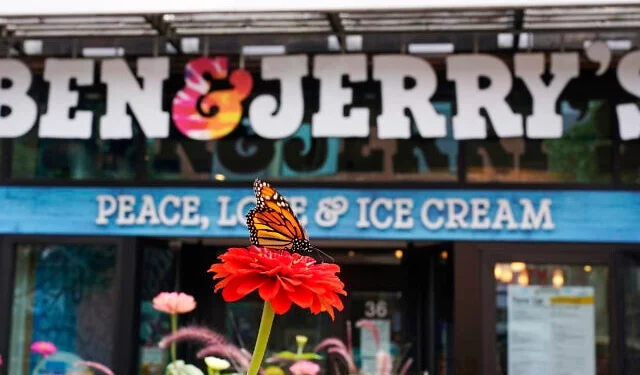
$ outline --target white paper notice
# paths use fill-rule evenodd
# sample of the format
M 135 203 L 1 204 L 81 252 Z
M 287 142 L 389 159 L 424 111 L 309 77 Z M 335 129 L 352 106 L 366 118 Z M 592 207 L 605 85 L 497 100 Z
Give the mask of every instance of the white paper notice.
M 362 372 L 366 374 L 374 374 L 376 367 L 376 359 L 377 349 L 375 345 L 375 341 L 368 329 L 361 328 L 360 331 L 360 352 L 362 363 Z M 371 320 L 377 327 L 380 334 L 380 350 L 384 351 L 388 353 L 390 351 L 391 331 L 390 320 L 384 319 L 374 319 L 376 320 Z
M 572 287 L 556 288 L 550 287 L 509 285 L 507 292 L 508 350 L 508 375 L 515 375 L 595 375 L 595 334 L 594 291 L 593 287 Z

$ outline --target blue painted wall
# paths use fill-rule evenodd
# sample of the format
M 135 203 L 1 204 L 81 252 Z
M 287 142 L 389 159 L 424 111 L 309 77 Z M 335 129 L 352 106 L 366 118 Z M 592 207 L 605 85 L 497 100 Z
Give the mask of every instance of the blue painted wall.
M 606 191 L 567 191 L 435 190 L 401 189 L 363 190 L 335 188 L 281 188 L 281 192 L 292 202 L 298 199 L 306 199 L 305 217 L 307 230 L 311 238 L 336 239 L 541 241 L 640 243 L 640 192 Z M 252 188 L 200 188 L 62 187 L 0 187 L 0 234 L 48 234 L 126 236 L 187 236 L 235 238 L 248 239 L 248 233 L 244 223 L 244 214 L 252 207 L 253 202 L 238 208 L 238 202 L 244 198 L 246 202 L 252 202 Z M 177 208 L 173 203 L 165 204 L 165 223 L 137 223 L 145 194 L 154 203 L 153 207 L 148 204 L 147 219 L 158 214 L 163 198 L 173 196 L 178 200 L 191 196 L 196 217 L 193 226 L 183 222 L 167 226 L 166 221 L 182 214 L 181 206 Z M 544 200 L 549 200 L 549 220 L 541 220 L 537 229 L 523 229 L 524 208 L 520 203 L 523 198 L 529 202 L 534 213 L 539 213 Z M 107 196 L 103 209 L 111 213 L 115 208 L 114 201 L 130 199 L 135 200 L 130 213 L 120 205 L 122 219 L 133 218 L 133 224 L 117 224 L 118 210 L 103 218 L 104 224 L 97 224 L 99 209 L 98 196 Z M 465 204 L 468 212 L 457 222 L 458 228 L 440 227 L 432 230 L 424 224 L 425 215 L 431 224 L 441 218 L 444 225 L 451 214 L 463 212 Z M 405 199 L 403 203 L 413 206 L 403 215 L 384 206 L 393 202 L 385 200 Z M 369 204 L 363 211 L 357 200 L 374 201 L 381 198 L 383 205 L 372 213 Z M 490 206 L 485 213 L 473 209 L 472 199 L 487 199 Z M 445 207 L 431 206 L 423 216 L 424 203 L 430 199 L 438 199 Z M 471 228 L 474 212 L 477 220 L 486 222 L 491 226 L 487 229 Z M 500 206 L 502 209 L 502 229 L 494 227 Z M 340 210 L 334 197 L 338 197 L 348 204 L 345 210 Z M 506 229 L 509 220 L 505 216 L 512 216 L 514 228 Z M 358 227 L 358 220 L 369 222 L 369 227 Z M 458 202 L 449 207 L 452 198 L 459 198 Z M 378 218 L 378 228 L 372 218 L 372 214 Z

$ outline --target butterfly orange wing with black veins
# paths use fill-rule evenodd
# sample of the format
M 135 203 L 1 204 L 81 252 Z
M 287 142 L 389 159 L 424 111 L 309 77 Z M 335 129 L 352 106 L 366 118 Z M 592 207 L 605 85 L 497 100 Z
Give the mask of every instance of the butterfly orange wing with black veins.
M 304 251 L 310 251 L 307 234 L 289 205 L 285 198 L 280 194 L 268 183 L 257 178 L 254 183 L 254 192 L 256 197 L 257 203 L 256 207 L 249 211 L 247 215 L 247 223 L 250 233 L 250 239 L 252 243 L 257 246 L 273 248 L 284 248 L 299 252 Z

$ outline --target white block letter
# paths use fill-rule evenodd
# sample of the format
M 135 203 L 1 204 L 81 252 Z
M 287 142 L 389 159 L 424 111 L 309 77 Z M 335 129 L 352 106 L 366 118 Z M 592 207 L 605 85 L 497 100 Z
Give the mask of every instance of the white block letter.
M 352 108 L 348 116 L 343 115 L 345 106 L 351 104 L 353 99 L 353 93 L 351 88 L 343 88 L 342 83 L 342 78 L 345 74 L 351 82 L 367 80 L 367 64 L 366 55 L 362 54 L 355 55 L 324 55 L 316 56 L 314 60 L 314 77 L 320 80 L 319 112 L 312 116 L 312 136 L 320 138 L 325 137 L 367 137 L 369 133 L 369 110 L 364 108 Z
M 444 218 L 440 215 L 433 223 L 429 218 L 429 210 L 431 206 L 434 206 L 436 210 L 442 212 L 444 209 L 444 201 L 440 199 L 432 198 L 426 200 L 421 209 L 421 213 L 420 214 L 422 223 L 427 229 L 434 230 L 440 229 L 444 223 Z
M 446 120 L 444 116 L 437 113 L 429 100 L 435 92 L 437 87 L 437 77 L 432 67 L 427 61 L 413 56 L 399 55 L 381 55 L 373 57 L 373 77 L 381 83 L 381 104 L 382 112 L 377 118 L 378 139 L 408 139 L 411 135 L 410 118 L 404 114 L 405 107 L 411 111 L 418 131 L 423 138 L 440 138 L 446 136 Z M 415 86 L 410 89 L 405 88 L 404 81 L 407 76 L 415 80 Z
M 75 110 L 75 116 L 71 118 L 70 109 L 78 106 L 78 92 L 70 89 L 71 82 L 74 78 L 78 86 L 93 85 L 94 61 L 90 59 L 47 59 L 45 63 L 44 79 L 50 83 L 49 98 L 46 114 L 42 116 L 39 126 L 39 136 L 45 138 L 90 139 L 92 132 L 92 124 L 93 112 Z
M 640 51 L 635 51 L 625 55 L 620 61 L 617 68 L 617 75 L 618 81 L 622 88 L 636 97 L 640 97 L 640 74 L 638 74 L 640 67 Z M 616 107 L 618 119 L 620 136 L 622 140 L 640 139 L 640 111 L 635 103 L 629 103 L 627 104 L 621 104 Z
M 541 199 L 539 211 L 536 213 L 531 200 L 522 198 L 519 202 L 523 208 L 523 215 L 521 223 L 521 229 L 528 230 L 537 229 L 541 228 L 547 230 L 554 229 L 555 225 L 553 222 L 551 212 L 551 200 L 547 198 Z
M 169 58 L 163 57 L 161 58 L 141 58 L 137 60 L 137 77 L 141 78 L 143 85 L 139 84 L 124 59 L 117 59 L 101 60 L 101 81 L 107 85 L 106 100 L 106 114 L 101 118 L 99 131 L 101 139 L 129 139 L 133 137 L 132 120 L 126 113 L 127 104 L 135 115 L 142 131 L 147 138 L 166 138 L 169 134 L 169 113 L 162 111 L 163 89 L 163 81 L 169 77 Z
M 116 198 L 111 195 L 106 194 L 102 195 L 98 195 L 96 199 L 97 199 L 98 203 L 98 216 L 95 222 L 98 225 L 105 225 L 109 223 L 108 217 L 112 215 L 116 212 L 117 206 Z
M 480 109 L 484 107 L 492 123 L 498 137 L 521 137 L 523 133 L 522 116 L 512 112 L 505 100 L 512 87 L 512 75 L 504 62 L 496 57 L 477 54 L 461 54 L 447 57 L 447 79 L 455 82 L 456 88 L 457 113 L 453 118 L 453 131 L 455 139 L 484 139 L 488 136 L 485 120 L 480 114 Z M 490 79 L 489 87 L 480 88 L 479 82 L 482 77 Z
M 4 106 L 10 108 L 10 113 L 4 117 L 0 115 L 0 138 L 14 138 L 27 134 L 36 122 L 38 113 L 36 102 L 26 94 L 31 85 L 32 77 L 30 70 L 23 62 L 12 59 L 0 59 L 0 84 L 4 78 L 12 83 L 10 87 L 4 88 L 0 85 L 0 112 Z
M 304 108 L 302 84 L 302 78 L 308 73 L 308 58 L 304 55 L 294 56 L 264 57 L 261 62 L 261 72 L 263 80 L 280 80 L 280 106 L 277 100 L 272 95 L 264 94 L 256 97 L 251 103 L 249 110 L 250 121 L 253 129 L 259 136 L 269 139 L 279 139 L 288 137 L 294 134 L 302 123 L 304 112 Z
M 540 77 L 545 73 L 545 55 L 541 53 L 515 54 L 515 75 L 522 79 L 533 97 L 533 114 L 527 119 L 526 134 L 528 138 L 541 138 L 545 139 L 560 138 L 563 132 L 562 118 L 555 110 L 557 100 L 569 81 L 579 75 L 578 53 L 552 53 L 551 58 L 551 74 L 554 76 L 547 87 Z
M 472 216 L 471 229 L 489 229 L 491 225 L 490 220 L 487 216 L 489 211 L 490 205 L 489 199 L 483 198 L 472 198 L 471 201 L 471 206 Z

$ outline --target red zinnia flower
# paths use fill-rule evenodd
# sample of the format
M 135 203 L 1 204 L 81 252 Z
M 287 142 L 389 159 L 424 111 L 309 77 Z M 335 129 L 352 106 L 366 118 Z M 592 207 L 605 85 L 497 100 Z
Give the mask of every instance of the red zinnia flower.
M 287 312 L 293 303 L 303 308 L 308 308 L 315 314 L 325 311 L 334 319 L 334 308 L 341 311 L 344 305 L 337 294 L 348 295 L 343 289 L 344 285 L 335 273 L 340 273 L 340 268 L 337 264 L 325 263 L 317 263 L 313 258 L 284 250 L 276 250 L 250 246 L 246 248 L 231 248 L 218 258 L 223 262 L 214 264 L 208 271 L 215 273 L 213 280 L 221 279 L 216 285 L 214 291 L 222 290 L 223 299 L 228 302 L 237 301 L 257 289 L 261 298 L 269 302 L 276 314 L 283 314 Z

